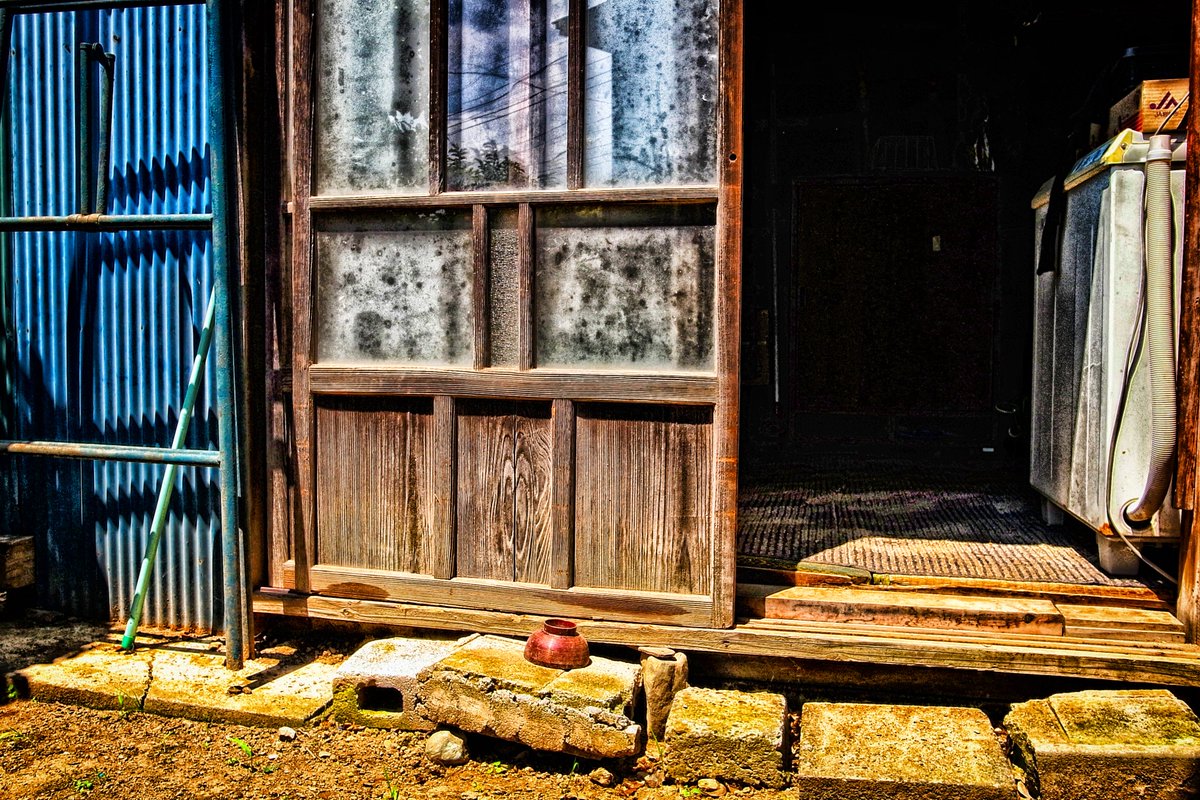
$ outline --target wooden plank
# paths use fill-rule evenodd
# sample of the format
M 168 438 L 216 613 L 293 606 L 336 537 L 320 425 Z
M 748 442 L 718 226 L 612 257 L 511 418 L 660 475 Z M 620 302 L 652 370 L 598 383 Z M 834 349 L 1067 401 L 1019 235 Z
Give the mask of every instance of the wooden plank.
M 432 0 L 429 4 L 430 63 L 429 152 L 429 194 L 435 196 L 446 190 L 446 140 L 448 51 L 448 13 L 447 0 Z
M 314 393 L 334 395 L 387 394 L 428 396 L 446 394 L 469 398 L 503 398 L 541 400 L 568 398 L 583 401 L 643 403 L 667 403 L 685 405 L 711 405 L 716 399 L 716 380 L 713 376 L 692 374 L 662 375 L 622 372 L 539 370 L 524 372 L 497 370 L 478 371 L 455 369 L 315 364 L 305 372 Z
M 1171 642 L 1186 643 L 1183 631 L 1142 630 L 1130 628 L 1105 628 L 1089 626 L 1075 626 L 1068 624 L 1064 626 L 1064 635 L 1070 637 L 1082 637 L 1091 640 L 1106 640 L 1127 642 L 1134 641 L 1141 641 L 1159 643 Z
M 520 205 L 518 211 L 518 311 L 519 333 L 519 370 L 529 370 L 533 368 L 535 360 L 534 328 L 535 324 L 534 275 L 534 257 L 535 241 L 534 220 L 532 208 L 528 203 Z
M 774 619 L 793 619 L 850 624 L 876 624 L 946 629 L 982 629 L 1056 636 L 1063 633 L 1063 617 L 1054 604 L 1044 600 L 1024 598 L 980 598 L 935 594 L 891 592 L 855 588 L 791 587 L 765 597 L 765 616 Z
M 577 620 L 581 632 L 590 642 L 626 646 L 664 646 L 686 651 L 718 653 L 731 657 L 747 655 L 829 662 L 944 668 L 1029 675 L 1062 676 L 1180 686 L 1200 686 L 1200 648 L 1193 646 L 1170 651 L 1116 647 L 1085 648 L 1065 641 L 1060 644 L 1022 644 L 1013 637 L 996 634 L 984 641 L 961 641 L 940 631 L 937 637 L 896 638 L 896 628 L 872 636 L 848 632 L 847 627 L 829 623 L 810 630 L 776 631 L 738 627 L 731 629 L 682 628 L 670 625 Z M 545 616 L 471 609 L 448 609 L 439 606 L 259 592 L 255 597 L 254 611 L 260 613 L 355 622 L 367 625 L 388 625 L 526 636 L 540 625 Z
M 10 590 L 23 588 L 32 585 L 35 579 L 34 566 L 34 545 L 32 536 L 0 535 L 0 590 Z
M 874 576 L 872 588 L 902 591 L 924 591 L 966 595 L 970 596 L 1039 597 L 1056 603 L 1063 602 L 1076 605 L 1103 605 L 1160 610 L 1170 610 L 1171 603 L 1147 587 L 1130 587 L 1011 581 L 991 579 L 889 574 Z
M 513 543 L 515 582 L 552 585 L 553 578 L 555 534 L 552 525 L 552 490 L 554 479 L 552 456 L 554 425 L 549 408 L 544 406 L 530 407 L 526 404 L 522 413 L 513 417 L 514 464 Z
M 565 589 L 573 585 L 574 536 L 575 510 L 574 506 L 575 488 L 575 405 L 571 400 L 556 399 L 552 407 L 553 433 L 553 461 L 551 528 L 552 542 L 550 585 L 554 588 Z
M 312 360 L 313 326 L 312 222 L 309 201 L 312 189 L 314 8 L 312 0 L 293 0 L 292 12 L 291 97 L 292 121 L 291 176 L 291 195 L 294 211 L 292 226 L 292 345 L 294 450 L 296 489 L 298 513 L 293 516 L 293 539 L 291 551 L 295 565 L 295 586 L 302 591 L 308 588 L 308 571 L 313 562 L 316 544 L 316 506 L 313 444 L 315 423 L 308 371 Z
M 343 598 L 396 601 L 471 609 L 502 609 L 545 616 L 566 616 L 648 622 L 685 626 L 703 626 L 711 614 L 711 602 L 707 596 L 648 592 L 614 591 L 577 587 L 564 591 L 536 585 L 462 577 L 440 580 L 424 576 L 365 569 L 352 569 L 318 564 L 313 570 L 313 585 L 316 593 Z
M 471 402 L 459 402 L 457 452 L 459 469 L 456 495 L 458 530 L 456 540 L 457 576 L 501 580 L 514 580 L 513 528 L 515 471 L 514 466 L 515 451 L 513 425 L 509 404 Z
M 317 405 L 317 553 L 322 563 L 420 573 L 428 570 L 424 553 L 432 529 L 434 484 L 431 466 L 433 418 L 431 404 L 425 400 L 324 399 Z
M 579 406 L 576 419 L 575 583 L 580 586 L 702 594 L 712 591 L 712 509 L 711 502 L 713 443 L 711 416 L 706 410 L 666 407 Z
M 715 628 L 732 625 L 736 599 L 737 503 L 742 282 L 741 277 L 743 156 L 742 106 L 743 96 L 743 0 L 723 0 L 720 5 L 718 148 L 720 188 L 717 216 L 717 298 L 716 323 L 718 398 L 714 414 L 712 489 L 712 535 L 711 580 Z
M 1161 631 L 1183 634 L 1183 624 L 1170 612 L 1139 609 L 1118 608 L 1099 606 L 1083 606 L 1058 603 L 1057 606 L 1063 617 L 1064 624 L 1078 628 L 1088 628 L 1127 629 L 1149 631 Z
M 586 36 L 585 21 L 586 6 L 584 0 L 568 0 L 568 33 L 569 47 L 568 51 L 567 124 L 567 189 L 577 190 L 584 186 L 585 132 L 584 104 Z
M 457 520 L 455 499 L 457 483 L 457 418 L 454 398 L 439 394 L 433 401 L 433 429 L 431 466 L 432 519 L 430 532 L 423 543 L 424 563 L 427 573 L 438 578 L 452 578 L 456 573 L 456 552 Z
M 738 561 L 737 574 L 738 582 L 737 593 L 740 599 L 743 584 L 772 584 L 776 586 L 806 586 L 869 585 L 872 580 L 872 575 L 869 571 L 856 568 L 822 564 L 809 562 L 797 564 L 795 569 L 776 569 L 746 563 L 747 559 L 742 557 Z
M 322 195 L 312 197 L 310 207 L 315 212 L 344 212 L 366 210 L 400 210 L 414 208 L 447 207 L 463 207 L 481 204 L 488 206 L 529 204 L 544 205 L 622 203 L 668 203 L 673 205 L 712 202 L 718 200 L 718 190 L 714 187 L 691 187 L 617 188 L 602 188 L 566 191 L 560 190 L 525 190 L 482 192 L 445 192 L 437 196 L 403 195 Z
M 476 370 L 484 369 L 489 365 L 491 357 L 490 336 L 490 309 L 489 296 L 490 274 L 490 251 L 488 219 L 486 206 L 474 205 L 472 211 L 473 281 L 474 366 Z

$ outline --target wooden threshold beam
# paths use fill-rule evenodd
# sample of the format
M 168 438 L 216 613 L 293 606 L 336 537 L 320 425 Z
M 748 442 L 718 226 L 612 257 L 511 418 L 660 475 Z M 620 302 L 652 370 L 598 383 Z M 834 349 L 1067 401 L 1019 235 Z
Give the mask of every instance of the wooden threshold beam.
M 593 642 L 629 646 L 665 646 L 683 650 L 741 656 L 764 656 L 819 661 L 897 666 L 912 666 L 1122 681 L 1175 686 L 1200 686 L 1200 648 L 1080 645 L 1065 640 L 1060 643 L 1010 641 L 1006 636 L 961 638 L 952 635 L 920 636 L 910 629 L 904 639 L 889 631 L 854 631 L 836 623 L 778 626 L 773 630 L 744 624 L 730 629 L 683 628 L 656 624 L 625 623 L 575 619 L 583 635 Z M 368 600 L 352 600 L 264 590 L 255 593 L 253 610 L 257 613 L 395 626 L 526 636 L 541 624 L 543 616 L 483 610 L 457 609 Z
M 485 206 L 531 204 L 544 205 L 618 203 L 622 202 L 668 204 L 715 203 L 718 197 L 718 189 L 712 186 L 688 187 L 618 188 L 609 189 L 547 190 L 484 192 L 449 192 L 433 195 L 322 195 L 311 197 L 310 206 L 313 212 L 336 212 L 374 210 L 380 211 L 435 207 L 467 207 L 480 204 Z

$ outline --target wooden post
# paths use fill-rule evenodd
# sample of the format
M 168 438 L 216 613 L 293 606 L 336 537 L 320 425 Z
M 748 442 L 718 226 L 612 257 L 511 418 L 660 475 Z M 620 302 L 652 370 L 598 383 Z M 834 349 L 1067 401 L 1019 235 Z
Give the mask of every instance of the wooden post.
M 1183 510 L 1179 570 L 1179 590 L 1176 613 L 1185 626 L 1189 643 L 1200 640 L 1200 588 L 1197 581 L 1197 571 L 1200 566 L 1200 547 L 1193 530 L 1197 477 L 1197 448 L 1200 443 L 1200 214 L 1196 213 L 1200 207 L 1200 114 L 1188 113 L 1187 142 L 1184 259 L 1181 293 L 1179 359 L 1178 367 L 1179 425 L 1177 440 L 1178 462 L 1176 481 L 1176 504 Z M 1190 82 L 1191 104 L 1193 108 L 1200 93 L 1200 0 L 1194 0 L 1191 25 Z

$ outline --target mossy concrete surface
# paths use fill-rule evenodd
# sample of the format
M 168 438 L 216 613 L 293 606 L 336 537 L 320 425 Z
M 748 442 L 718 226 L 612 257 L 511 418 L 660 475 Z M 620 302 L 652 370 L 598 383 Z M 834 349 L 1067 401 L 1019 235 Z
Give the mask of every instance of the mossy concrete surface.
M 804 800 L 876 800 L 884 797 L 899 800 L 1013 800 L 1016 796 L 1014 774 L 985 713 L 972 708 L 893 705 L 812 703 L 804 704 L 794 783 Z
M 1015 705 L 1003 722 L 1013 740 L 1013 758 L 1027 771 L 1029 784 L 1046 800 L 1125 800 L 1178 800 L 1200 796 L 1200 719 L 1182 702 L 1167 690 L 1116 690 L 1069 693 Z
M 31 665 L 13 674 L 12 681 L 23 693 L 36 700 L 61 702 L 101 709 L 139 710 L 150 683 L 152 651 L 142 649 L 127 654 L 115 644 L 98 641 L 73 655 L 59 659 L 51 663 Z
M 457 647 L 475 637 L 463 639 L 449 639 L 398 637 L 369 641 L 338 667 L 332 682 L 332 714 L 340 722 L 368 727 L 433 731 L 434 724 L 415 711 L 418 673 L 424 669 L 453 653 Z
M 771 693 L 751 693 L 690 687 L 676 693 L 666 724 L 664 769 L 677 783 L 692 783 L 705 778 L 776 788 L 785 786 L 786 721 L 787 713 L 786 699 L 782 695 Z

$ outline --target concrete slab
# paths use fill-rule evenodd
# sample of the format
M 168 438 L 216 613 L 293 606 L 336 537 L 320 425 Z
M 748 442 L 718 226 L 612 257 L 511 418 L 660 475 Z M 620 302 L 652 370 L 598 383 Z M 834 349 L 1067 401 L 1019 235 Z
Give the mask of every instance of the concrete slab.
M 692 783 L 705 778 L 778 788 L 785 785 L 785 753 L 787 708 L 784 696 L 770 693 L 751 693 L 688 687 L 676 694 L 666 723 L 664 769 L 676 782 Z
M 808 703 L 802 708 L 800 740 L 793 783 L 806 800 L 874 800 L 884 797 L 900 800 L 1013 800 L 1016 796 L 1014 775 L 984 712 L 970 708 L 856 704 Z
M 548 683 L 539 693 L 559 704 L 577 709 L 600 708 L 628 717 L 632 716 L 634 704 L 641 690 L 642 672 L 640 665 L 592 656 L 589 664 L 585 667 L 566 671 Z
M 1046 800 L 1104 800 L 1133 797 L 1143 800 L 1172 800 L 1200 795 L 1200 720 L 1185 704 L 1166 690 L 1117 690 L 1062 694 L 1013 706 L 1004 723 L 1014 743 L 1014 759 L 1027 771 L 1029 783 Z
M 139 710 L 150 683 L 152 652 L 143 650 L 125 654 L 116 644 L 96 643 L 72 656 L 59 659 L 49 664 L 36 664 L 17 671 L 10 678 L 18 690 L 36 700 L 62 702 L 95 708 L 134 711 Z
M 368 642 L 338 667 L 332 682 L 332 715 L 340 722 L 368 727 L 426 731 L 434 729 L 435 724 L 420 715 L 415 709 L 418 673 L 451 654 L 460 645 L 477 637 L 472 636 L 465 639 L 441 639 L 398 637 Z
M 616 668 L 614 662 L 594 658 L 595 671 L 575 670 L 577 678 L 560 681 L 566 672 L 542 667 L 524 661 L 524 641 L 486 635 L 467 643 L 419 674 L 415 711 L 431 721 L 527 745 L 535 749 L 569 753 L 589 758 L 621 758 L 641 752 L 641 727 L 621 713 L 603 707 L 595 703 L 621 704 L 625 696 L 636 694 L 636 687 L 614 687 L 613 682 L 618 675 L 641 675 Z M 598 686 L 590 689 L 585 686 L 587 674 L 597 678 Z
M 241 671 L 232 674 L 225 668 L 223 655 L 215 652 L 194 652 L 168 647 L 153 650 L 152 678 L 143 709 L 149 712 L 198 720 L 273 727 L 301 725 L 325 709 L 332 699 L 331 686 L 336 665 L 316 661 L 305 663 L 280 658 L 264 657 L 248 661 Z

